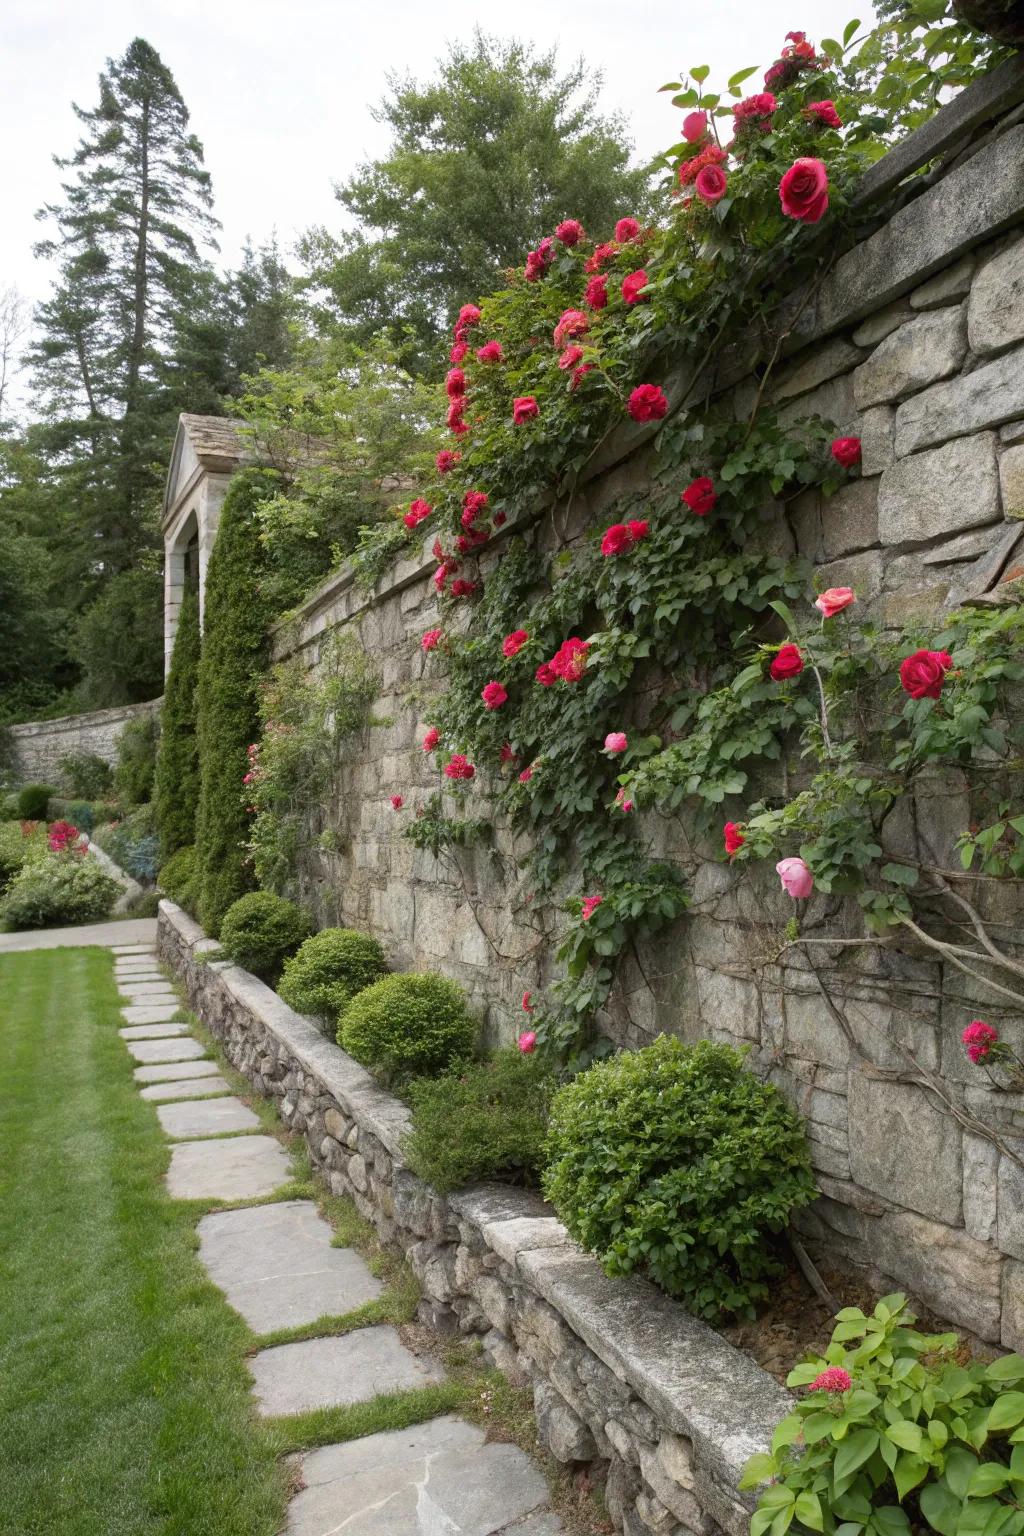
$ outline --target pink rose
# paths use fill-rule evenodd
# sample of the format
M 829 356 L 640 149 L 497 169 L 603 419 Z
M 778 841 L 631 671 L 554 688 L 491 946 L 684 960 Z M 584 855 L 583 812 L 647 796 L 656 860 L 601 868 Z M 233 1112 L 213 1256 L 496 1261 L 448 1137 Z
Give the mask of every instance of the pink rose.
M 717 165 L 707 165 L 701 169 L 694 182 L 696 194 L 708 205 L 712 206 L 718 202 L 725 196 L 727 188 L 727 177 Z
M 535 397 L 516 397 L 513 403 L 513 423 L 519 425 L 539 415 L 539 407 Z
M 449 473 L 454 466 L 461 461 L 461 455 L 458 451 L 442 450 L 436 454 L 435 463 L 438 473 L 443 475 Z
M 740 829 L 740 824 L 728 822 L 724 824 L 723 832 L 725 851 L 730 859 L 737 853 L 744 844 L 745 840 Z
M 623 244 L 635 241 L 640 233 L 641 227 L 638 220 L 632 217 L 624 217 L 616 223 L 614 232 L 615 240 Z
M 682 129 L 683 138 L 689 143 L 699 142 L 707 132 L 708 119 L 706 111 L 694 111 L 687 115 L 683 122 Z
M 524 1031 L 519 1035 L 517 1043 L 519 1051 L 523 1054 L 530 1054 L 536 1049 L 536 1035 L 534 1031 Z
M 975 1020 L 965 1027 L 961 1036 L 967 1054 L 972 1063 L 979 1064 L 990 1054 L 992 1047 L 999 1039 L 997 1030 L 983 1021 Z
M 638 520 L 634 519 L 629 521 L 627 525 L 630 534 L 634 542 L 640 542 L 648 536 L 650 526 L 648 520 Z
M 428 653 L 437 647 L 442 637 L 442 630 L 438 628 L 425 631 L 421 638 L 421 647 L 424 652 Z
M 572 309 L 564 311 L 553 331 L 553 342 L 556 349 L 561 349 L 566 341 L 570 338 L 585 333 L 589 325 L 589 318 L 583 311 Z
M 514 657 L 529 639 L 528 632 L 522 629 L 518 629 L 506 636 L 502 644 L 502 651 L 506 658 Z
M 585 363 L 575 368 L 572 373 L 572 377 L 570 385 L 570 391 L 574 392 L 587 374 L 593 370 L 594 365 L 590 363 Z
M 603 274 L 592 277 L 587 283 L 584 293 L 584 301 L 589 308 L 596 311 L 602 310 L 608 304 L 607 277 Z
M 446 392 L 449 398 L 457 398 L 465 395 L 467 382 L 464 370 L 454 366 L 446 375 Z
M 781 179 L 779 193 L 783 213 L 787 216 L 809 224 L 819 222 L 828 209 L 828 173 L 823 161 L 811 158 L 798 158 Z
M 399 794 L 391 795 L 390 804 L 395 811 L 401 809 L 404 803 L 403 797 Z
M 856 601 L 855 593 L 849 587 L 838 587 L 828 589 L 819 595 L 814 605 L 826 619 L 839 613 Z
M 576 219 L 567 219 L 558 224 L 555 230 L 555 238 L 567 247 L 573 247 L 586 237 L 582 224 Z
M 404 524 L 410 529 L 414 528 L 432 513 L 433 506 L 418 498 L 411 503 L 409 510 L 403 517 Z
M 617 793 L 615 802 L 615 806 L 625 814 L 630 813 L 634 807 L 633 799 L 627 798 L 625 789 L 620 787 Z
M 521 783 L 527 783 L 532 779 L 534 772 L 534 766 L 529 766 L 520 773 L 518 777 Z
M 583 898 L 582 903 L 582 920 L 588 921 L 597 907 L 601 905 L 603 899 L 602 895 L 599 894 Z
M 627 734 L 623 732 L 612 732 L 606 735 L 604 745 L 605 751 L 612 755 L 616 755 L 626 751 L 628 744 Z
M 492 711 L 500 707 L 507 701 L 508 693 L 504 686 L 499 681 L 489 681 L 481 691 L 481 697 L 487 710 Z
M 827 127 L 837 129 L 842 127 L 842 122 L 831 99 L 810 103 L 803 109 L 803 116 L 810 121 L 815 121 L 821 125 Z
M 501 363 L 503 359 L 503 349 L 501 343 L 492 339 L 477 349 L 476 356 L 479 361 L 486 364 L 493 363 Z
M 840 1367 L 830 1367 L 818 1375 L 809 1386 L 809 1391 L 823 1391 L 835 1394 L 842 1393 L 850 1390 L 853 1384 L 851 1376 L 846 1370 Z
M 936 699 L 940 697 L 946 674 L 952 666 L 952 659 L 948 652 L 921 649 L 904 659 L 900 665 L 899 672 L 902 688 L 913 699 L 929 698 Z
M 584 356 L 583 349 L 577 345 L 570 345 L 561 354 L 558 360 L 558 365 L 561 370 L 565 371 L 576 368 Z
M 423 738 L 422 745 L 423 752 L 431 752 L 436 748 L 440 740 L 440 734 L 439 730 L 436 726 L 432 726 L 426 732 Z
M 534 1006 L 531 1001 L 532 993 L 528 990 L 523 993 L 521 1005 L 524 1012 L 531 1013 L 535 1011 Z
M 460 364 L 468 354 L 469 348 L 465 342 L 460 340 L 455 343 L 450 350 L 449 357 L 450 362 L 454 365 Z
M 798 857 L 788 857 L 776 863 L 776 870 L 779 875 L 782 887 L 793 900 L 807 899 L 812 893 L 814 882 L 813 875 L 809 867 L 803 859 Z
M 627 405 L 628 412 L 635 421 L 643 423 L 664 418 L 668 411 L 668 400 L 661 388 L 650 383 L 638 385 L 631 393 Z

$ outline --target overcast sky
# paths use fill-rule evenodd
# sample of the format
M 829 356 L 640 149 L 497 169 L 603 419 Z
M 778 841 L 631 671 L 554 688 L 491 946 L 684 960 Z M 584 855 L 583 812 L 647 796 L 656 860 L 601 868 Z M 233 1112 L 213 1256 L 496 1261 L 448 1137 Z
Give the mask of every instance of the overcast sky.
M 691 6 L 642 0 L 520 0 L 513 6 L 467 0 L 157 0 L 0 0 L 3 79 L 0 95 L 0 290 L 12 282 L 34 301 L 46 295 L 49 275 L 32 258 L 31 245 L 42 234 L 34 210 L 60 193 L 52 155 L 70 153 L 80 133 L 69 102 L 95 106 L 97 76 L 107 57 L 120 55 L 135 34 L 143 36 L 158 50 L 178 81 L 211 170 L 224 261 L 233 265 L 247 233 L 259 241 L 276 228 L 285 248 L 311 223 L 339 224 L 331 185 L 386 147 L 386 135 L 367 110 L 384 94 L 389 69 L 428 79 L 448 40 L 467 39 L 475 25 L 557 49 L 565 62 L 579 55 L 604 74 L 603 106 L 625 115 L 638 155 L 646 157 L 674 141 L 680 115 L 656 89 L 688 65 L 709 64 L 717 82 L 746 65 L 768 66 L 790 28 L 803 27 L 813 39 L 837 33 L 852 15 L 870 17 L 870 8 L 845 0 L 803 0 L 802 12 L 791 0 L 722 0 Z

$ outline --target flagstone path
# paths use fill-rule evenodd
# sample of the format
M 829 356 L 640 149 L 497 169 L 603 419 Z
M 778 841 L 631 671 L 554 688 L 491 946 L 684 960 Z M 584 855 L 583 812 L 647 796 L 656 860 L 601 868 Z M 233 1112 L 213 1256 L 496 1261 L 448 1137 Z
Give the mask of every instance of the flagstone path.
M 198 1222 L 199 1255 L 213 1281 L 256 1334 L 267 1335 L 344 1315 L 381 1297 L 383 1288 L 358 1252 L 333 1246 L 331 1229 L 312 1201 L 271 1199 L 291 1178 L 288 1159 L 278 1139 L 263 1132 L 259 1117 L 239 1099 L 181 1018 L 180 1003 L 149 944 L 114 944 L 116 978 L 125 1000 L 121 1038 L 136 1063 L 135 1079 L 172 1145 L 166 1186 L 172 1198 L 227 1203 L 265 1199 L 269 1202 L 208 1212 Z M 305 1453 L 283 1536 L 487 1536 L 558 1536 L 565 1528 L 549 1506 L 548 1484 L 532 1460 L 514 1444 L 487 1443 L 481 1430 L 455 1416 L 448 1415 L 402 1430 L 383 1432 Z M 266 1417 L 370 1401 L 378 1395 L 423 1387 L 444 1379 L 440 1364 L 410 1351 L 392 1325 L 374 1324 L 260 1349 L 249 1361 L 257 1412 Z

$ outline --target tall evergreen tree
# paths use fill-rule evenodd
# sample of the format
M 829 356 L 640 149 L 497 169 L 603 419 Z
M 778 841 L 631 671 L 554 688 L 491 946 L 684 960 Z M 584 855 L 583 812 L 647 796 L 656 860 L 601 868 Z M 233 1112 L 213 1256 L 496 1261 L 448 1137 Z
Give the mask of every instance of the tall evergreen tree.
M 199 249 L 213 243 L 212 192 L 200 142 L 188 129 L 189 115 L 173 76 L 152 45 L 138 38 L 100 76 L 98 106 L 74 109 L 85 131 L 73 155 L 55 162 L 69 176 L 62 184 L 64 199 L 39 211 L 55 232 L 37 247 L 37 254 L 56 261 L 58 275 L 53 295 L 38 311 L 39 336 L 32 358 L 55 461 L 84 500 L 86 526 L 76 530 L 85 564 L 102 580 L 127 567 L 139 549 L 154 541 L 154 512 L 168 436 L 176 406 L 169 363 L 178 317 L 201 289 L 207 269 Z
M 154 798 L 162 861 L 195 841 L 199 786 L 198 746 L 196 736 L 196 693 L 201 645 L 197 592 L 187 590 L 181 607 L 169 671 L 167 676 L 161 718 L 160 742 L 155 775 Z

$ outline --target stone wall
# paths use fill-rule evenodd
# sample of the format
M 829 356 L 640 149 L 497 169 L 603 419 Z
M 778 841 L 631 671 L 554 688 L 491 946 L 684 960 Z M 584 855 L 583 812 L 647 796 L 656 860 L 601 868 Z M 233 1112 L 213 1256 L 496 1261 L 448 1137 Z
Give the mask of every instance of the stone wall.
M 751 1046 L 753 1066 L 778 1083 L 805 1116 L 822 1197 L 806 1220 L 807 1234 L 826 1258 L 913 1289 L 940 1314 L 992 1341 L 1024 1347 L 1024 1096 L 996 1093 L 964 1059 L 959 1032 L 975 1015 L 988 1019 L 1024 1052 L 1024 1022 L 998 990 L 926 950 L 890 941 L 866 947 L 859 908 L 819 893 L 808 903 L 801 929 L 833 942 L 810 950 L 785 947 L 783 928 L 792 911 L 770 870 L 743 874 L 723 864 L 718 848 L 693 847 L 683 820 L 651 815 L 641 819 L 657 850 L 687 866 L 694 906 L 683 920 L 624 960 L 602 1025 L 618 1042 L 638 1047 L 663 1031 Z M 791 349 L 766 390 L 788 420 L 819 413 L 864 442 L 862 474 L 828 501 L 814 493 L 765 509 L 764 550 L 801 552 L 813 563 L 820 586 L 849 585 L 885 626 L 935 619 L 959 601 L 999 601 L 1024 571 L 1024 126 L 1018 125 L 1024 61 L 1017 59 L 963 96 L 922 131 L 930 155 L 952 145 L 952 156 L 896 194 L 897 209 L 836 265 L 815 294 L 793 298 Z M 419 744 L 432 694 L 444 686 L 443 665 L 422 655 L 418 637 L 438 620 L 427 547 L 392 573 L 368 599 L 344 570 L 313 595 L 277 642 L 279 656 L 298 650 L 315 666 L 320 637 L 343 626 L 355 632 L 382 676 L 373 726 L 349 753 L 332 803 L 312 808 L 301 890 L 323 923 L 347 922 L 381 937 L 396 968 L 439 968 L 465 985 L 492 1040 L 508 1039 L 521 1027 L 520 996 L 553 980 L 553 930 L 531 906 L 526 844 L 498 822 L 492 848 L 459 850 L 438 859 L 405 841 L 389 796 L 402 793 L 409 813 L 443 782 Z M 510 536 L 524 536 L 548 553 L 572 549 L 596 527 L 642 515 L 651 475 L 650 430 L 628 423 L 602 448 L 569 507 L 541 506 L 505 527 L 484 554 L 483 579 Z M 892 855 L 957 870 L 956 835 L 983 814 L 959 771 L 935 771 L 889 819 L 885 833 Z M 1010 947 L 1024 931 L 1020 886 L 980 881 L 961 887 Z M 757 390 L 748 355 L 722 364 L 719 398 L 748 413 Z M 872 170 L 865 194 L 889 191 L 916 163 L 908 142 Z M 798 770 L 783 762 L 758 790 L 782 793 Z M 677 402 L 687 377 L 683 366 L 665 387 Z M 486 804 L 486 779 L 477 775 L 473 814 Z
M 14 749 L 13 780 L 18 783 L 39 782 L 61 787 L 63 780 L 60 764 L 63 757 L 80 754 L 96 754 L 113 767 L 117 761 L 117 741 L 122 729 L 131 720 L 159 715 L 162 699 L 44 721 L 19 724 L 8 728 Z
M 342 1051 L 247 971 L 206 957 L 217 948 L 177 906 L 164 900 L 158 923 L 159 954 L 186 987 L 190 1005 L 257 1092 L 273 1099 L 284 1122 L 305 1138 L 314 1166 L 325 1174 L 334 1193 L 348 1195 L 388 1243 L 402 1248 L 423 1287 L 422 1317 L 443 1333 L 478 1337 L 488 1358 L 519 1384 L 532 1384 L 539 1437 L 560 1463 L 604 1463 L 607 1505 L 616 1529 L 634 1536 L 746 1536 L 753 1499 L 736 1488 L 746 1458 L 766 1448 L 774 1426 L 788 1411 L 790 1396 L 750 1359 L 645 1281 L 607 1278 L 595 1260 L 579 1251 L 537 1196 L 507 1187 L 483 1184 L 444 1198 L 405 1167 L 401 1147 L 409 1125 L 409 1112 Z

